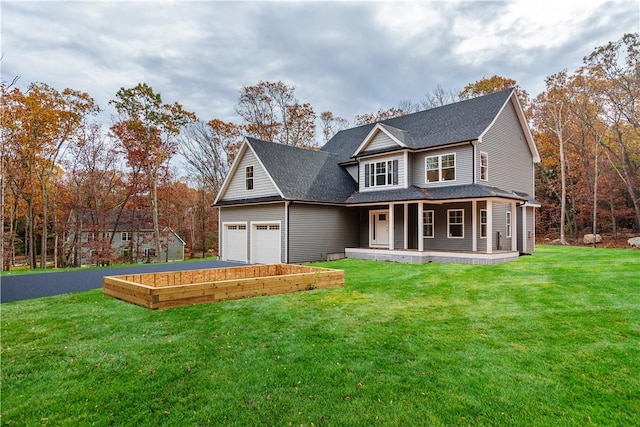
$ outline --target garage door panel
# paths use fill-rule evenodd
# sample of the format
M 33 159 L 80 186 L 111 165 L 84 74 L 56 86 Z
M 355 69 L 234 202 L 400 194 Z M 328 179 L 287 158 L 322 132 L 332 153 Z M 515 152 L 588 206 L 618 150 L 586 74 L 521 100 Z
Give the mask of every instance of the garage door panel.
M 254 224 L 252 231 L 252 242 L 253 262 L 255 263 L 262 264 L 281 263 L 281 231 L 279 223 L 270 223 L 268 224 Z
M 225 234 L 223 255 L 225 260 L 245 262 L 247 261 L 247 228 L 246 224 L 230 224 L 225 226 Z

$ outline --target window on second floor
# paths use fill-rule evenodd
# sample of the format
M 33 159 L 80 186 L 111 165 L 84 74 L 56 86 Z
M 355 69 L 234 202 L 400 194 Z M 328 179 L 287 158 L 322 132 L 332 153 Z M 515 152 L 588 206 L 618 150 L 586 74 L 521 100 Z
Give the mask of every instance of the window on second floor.
M 247 166 L 245 171 L 246 189 L 247 190 L 252 190 L 254 187 L 254 173 L 253 166 Z
M 453 181 L 456 179 L 455 166 L 455 153 L 441 155 L 431 156 L 425 157 L 426 181 L 428 183 L 434 182 Z
M 130 241 L 131 239 L 131 233 L 127 232 L 122 232 L 121 235 L 121 240 L 124 241 Z
M 488 179 L 488 154 L 485 152 L 481 152 L 480 155 L 480 180 L 487 181 Z
M 394 185 L 398 185 L 398 160 L 391 160 L 387 161 L 384 161 L 368 163 L 364 165 L 365 169 L 365 187 L 372 187 Z

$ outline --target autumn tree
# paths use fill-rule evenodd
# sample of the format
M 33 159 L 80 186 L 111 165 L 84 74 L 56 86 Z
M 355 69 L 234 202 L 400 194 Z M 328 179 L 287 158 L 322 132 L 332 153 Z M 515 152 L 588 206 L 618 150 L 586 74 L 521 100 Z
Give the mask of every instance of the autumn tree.
M 586 76 L 597 83 L 595 94 L 603 103 L 602 116 L 606 122 L 610 131 L 602 141 L 603 146 L 612 166 L 617 170 L 625 184 L 635 211 L 636 228 L 640 228 L 640 110 L 638 102 L 640 98 L 640 34 L 635 33 L 624 35 L 620 40 L 598 47 L 584 59 Z
M 66 265 L 78 266 L 80 252 L 88 252 L 92 254 L 92 262 L 98 264 L 108 264 L 119 256 L 112 251 L 112 244 L 116 233 L 108 233 L 110 229 L 117 230 L 129 196 L 128 187 L 124 174 L 120 167 L 121 157 L 117 154 L 112 140 L 106 137 L 101 127 L 96 124 L 86 129 L 82 143 L 72 147 L 65 163 L 65 174 L 61 184 L 60 192 L 66 202 L 66 223 L 65 256 L 64 261 Z M 83 234 L 92 238 L 82 240 Z
M 225 122 L 219 119 L 213 119 L 206 123 L 199 120 L 191 123 L 185 127 L 179 138 L 179 151 L 186 160 L 188 169 L 193 175 L 200 176 L 214 194 L 218 191 L 229 170 L 229 166 L 241 144 L 241 127 L 231 122 Z
M 539 95 L 534 102 L 535 122 L 538 128 L 552 132 L 558 143 L 560 178 L 561 188 L 560 201 L 561 209 L 559 225 L 560 231 L 560 243 L 566 246 L 567 242 L 565 232 L 566 219 L 567 191 L 567 185 L 566 172 L 567 168 L 565 158 L 565 146 L 572 136 L 568 125 L 570 118 L 567 93 L 568 89 L 567 76 L 566 70 L 551 76 L 546 79 L 546 91 Z
M 407 114 L 408 113 L 400 108 L 391 107 L 387 109 L 380 109 L 375 113 L 367 113 L 355 116 L 355 125 L 358 126 L 379 122 Z
M 162 174 L 166 173 L 169 161 L 177 151 L 177 138 L 183 127 L 196 119 L 194 114 L 185 110 L 179 103 L 167 104 L 163 102 L 160 94 L 154 92 L 152 88 L 145 83 L 140 83 L 132 88 L 121 88 L 116 94 L 116 98 L 110 102 L 115 108 L 119 116 L 117 122 L 112 125 L 111 129 L 126 157 L 127 164 L 134 170 L 140 170 L 150 191 L 156 254 L 160 255 L 160 234 L 158 200 L 158 184 Z
M 443 88 L 439 83 L 431 92 L 426 93 L 421 103 L 422 107 L 425 109 L 435 108 L 457 102 L 461 99 L 458 93 L 451 89 L 448 90 Z
M 61 172 L 59 161 L 68 146 L 79 143 L 83 127 L 87 125 L 88 118 L 97 113 L 99 108 L 88 94 L 70 89 L 65 89 L 61 92 L 43 83 L 32 83 L 25 93 L 16 88 L 9 92 L 3 94 L 3 130 L 6 126 L 10 131 L 4 132 L 9 138 L 2 142 L 11 154 L 16 167 L 24 170 L 25 180 L 20 186 L 20 196 L 27 205 L 27 243 L 29 263 L 32 268 L 36 268 L 36 238 L 40 237 L 40 265 L 45 267 L 48 245 L 48 234 L 55 221 L 51 214 L 55 211 L 55 192 L 52 183 L 53 176 Z
M 336 133 L 347 128 L 348 126 L 348 121 L 342 117 L 336 116 L 330 111 L 325 111 L 320 114 L 319 118 L 321 125 L 321 132 L 325 143 L 329 141 Z
M 518 99 L 523 108 L 526 112 L 530 102 L 529 94 L 517 84 L 517 82 L 513 79 L 495 75 L 488 78 L 484 78 L 473 83 L 468 83 L 458 95 L 460 100 L 465 100 L 497 92 L 511 88 L 515 88 Z
M 280 81 L 276 82 L 269 82 L 261 81 L 257 84 L 252 86 L 243 86 L 240 91 L 238 102 L 236 106 L 236 112 L 243 120 L 243 129 L 249 135 L 261 139 L 288 145 L 308 147 L 315 146 L 315 123 L 316 115 L 311 105 L 307 103 L 302 104 L 295 98 L 295 88 Z

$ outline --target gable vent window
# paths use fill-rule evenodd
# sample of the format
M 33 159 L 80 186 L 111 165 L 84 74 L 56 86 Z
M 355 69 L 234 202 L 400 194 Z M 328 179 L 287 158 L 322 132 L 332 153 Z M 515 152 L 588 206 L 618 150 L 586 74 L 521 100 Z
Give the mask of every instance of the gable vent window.
M 365 164 L 365 187 L 378 187 L 383 186 L 398 185 L 398 160 L 389 160 L 391 161 L 374 162 Z
M 245 174 L 246 180 L 246 190 L 252 190 L 254 187 L 254 173 L 253 166 L 248 166 L 247 165 Z
M 425 157 L 426 181 L 428 183 L 434 182 L 455 181 L 456 178 L 455 163 L 456 158 L 454 153 L 442 155 L 431 156 Z
M 488 154 L 484 152 L 480 152 L 480 180 L 487 181 L 488 179 Z

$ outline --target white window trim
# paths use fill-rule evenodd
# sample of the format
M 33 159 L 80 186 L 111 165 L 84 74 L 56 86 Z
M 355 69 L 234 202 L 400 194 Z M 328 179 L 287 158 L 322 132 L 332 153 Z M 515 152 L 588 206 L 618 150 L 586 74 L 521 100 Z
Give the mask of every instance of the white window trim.
M 447 212 L 447 237 L 451 239 L 464 239 L 465 232 L 464 228 L 465 224 L 464 215 L 464 209 L 448 209 Z M 456 223 L 454 224 L 451 223 L 450 220 L 451 219 L 450 214 L 453 212 L 460 212 L 462 213 L 461 224 Z M 450 226 L 453 225 L 462 225 L 462 236 L 452 236 Z
M 479 221 L 480 227 L 480 239 L 487 239 L 488 231 L 488 214 L 487 209 L 480 209 Z M 482 219 L 482 212 L 485 212 L 485 218 L 486 222 L 484 223 L 485 227 L 485 232 L 486 232 L 485 236 L 482 236 L 482 224 L 483 226 Z
M 245 190 L 247 191 L 251 191 L 255 189 L 255 169 L 253 165 L 249 165 L 245 167 Z M 251 175 L 249 178 L 249 169 L 251 169 Z M 249 187 L 249 180 L 251 183 L 251 188 L 247 188 Z
M 394 159 L 389 160 L 373 161 L 369 163 L 369 188 L 377 188 L 394 186 L 393 181 L 393 161 L 397 159 Z M 381 163 L 385 165 L 385 172 L 384 174 L 385 178 L 385 184 L 378 185 L 376 181 L 376 165 Z M 391 179 L 389 181 L 389 175 L 391 175 Z
M 123 231 L 125 232 L 121 232 L 121 241 L 130 241 L 132 240 L 132 236 L 130 232 L 129 232 Z M 126 236 L 127 238 L 124 237 Z
M 506 237 L 511 239 L 512 235 L 512 216 L 511 211 L 507 211 L 505 217 L 506 233 Z
M 424 176 L 426 184 L 431 184 L 445 182 L 449 183 L 456 182 L 458 174 L 457 173 L 457 157 L 455 152 L 451 153 L 448 153 L 426 156 L 424 161 L 425 169 L 425 176 Z M 443 171 L 442 162 L 442 157 L 448 156 L 453 155 L 454 167 L 453 165 L 454 173 L 454 180 L 443 180 L 443 176 L 442 171 Z M 438 181 L 429 181 L 427 177 L 428 172 L 427 165 L 427 160 L 434 157 L 438 158 Z
M 488 153 L 486 152 L 480 152 L 480 165 L 479 169 L 480 173 L 480 180 L 485 182 L 489 180 L 488 174 L 489 170 L 488 159 Z M 482 167 L 483 169 L 482 161 L 483 155 L 486 159 L 485 173 L 485 177 L 483 180 L 482 175 Z
M 435 211 L 433 210 L 423 210 L 423 218 L 424 218 L 426 219 L 424 214 L 431 213 L 431 220 L 432 220 L 431 224 L 432 230 L 432 234 L 431 236 L 427 235 L 424 234 L 424 226 L 428 225 L 428 223 L 423 219 L 422 230 L 422 237 L 425 238 L 435 238 Z

